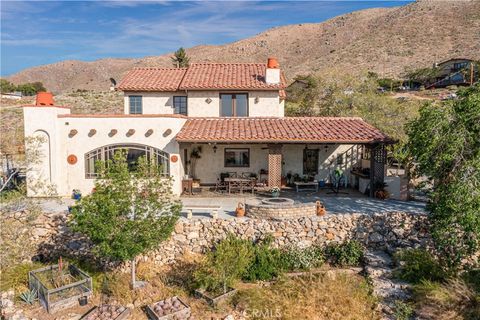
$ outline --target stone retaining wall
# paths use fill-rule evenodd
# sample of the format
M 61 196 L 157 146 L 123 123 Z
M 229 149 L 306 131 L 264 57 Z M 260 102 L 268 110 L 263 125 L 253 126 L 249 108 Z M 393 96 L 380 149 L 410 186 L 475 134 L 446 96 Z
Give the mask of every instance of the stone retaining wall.
M 252 218 L 265 219 L 274 219 L 297 218 L 315 216 L 316 214 L 316 203 L 299 203 L 288 205 L 274 206 L 263 204 L 253 204 L 245 203 L 246 215 Z
M 141 258 L 148 260 L 153 260 L 158 263 L 172 263 L 179 257 L 189 252 L 205 252 L 221 239 L 225 238 L 228 233 L 232 233 L 240 237 L 255 240 L 271 235 L 274 237 L 274 244 L 277 248 L 292 245 L 308 246 L 317 243 L 324 245 L 334 241 L 341 242 L 351 239 L 358 240 L 370 249 L 380 249 L 402 247 L 427 247 L 431 244 L 427 231 L 427 215 L 397 212 L 368 215 L 360 214 L 345 214 L 305 217 L 297 219 L 271 220 L 243 218 L 217 219 L 206 218 L 180 219 L 170 239 L 160 245 L 158 249 Z M 44 233 L 37 240 L 43 242 L 40 246 L 40 252 L 47 258 L 52 255 L 75 256 L 91 256 L 91 245 L 80 234 L 72 234 L 64 224 L 54 227 L 56 231 L 47 239 Z M 55 219 L 62 222 L 66 219 Z

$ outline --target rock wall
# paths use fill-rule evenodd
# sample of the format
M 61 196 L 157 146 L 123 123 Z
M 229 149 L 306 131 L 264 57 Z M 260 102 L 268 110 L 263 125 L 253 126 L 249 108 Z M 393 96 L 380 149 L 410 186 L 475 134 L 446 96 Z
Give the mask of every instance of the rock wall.
M 332 241 L 341 242 L 351 239 L 358 240 L 370 249 L 392 249 L 398 247 L 425 247 L 430 245 L 430 239 L 427 232 L 427 215 L 397 212 L 393 213 L 368 215 L 358 214 L 346 214 L 306 217 L 295 219 L 271 220 L 243 218 L 220 219 L 202 218 L 187 219 L 181 218 L 177 224 L 171 238 L 160 245 L 158 249 L 145 255 L 142 259 L 152 259 L 158 263 L 172 263 L 176 259 L 188 252 L 204 252 L 228 234 L 232 233 L 240 237 L 255 240 L 263 238 L 269 235 L 273 235 L 275 247 L 280 247 L 292 245 L 307 246 L 318 243 L 327 244 Z M 73 234 L 64 226 L 57 226 L 58 231 L 42 244 L 40 250 L 41 254 L 47 258 L 53 255 L 76 256 L 87 256 L 91 254 L 91 245 L 80 234 Z M 61 223 L 66 219 L 55 219 Z M 45 224 L 49 226 L 54 224 Z

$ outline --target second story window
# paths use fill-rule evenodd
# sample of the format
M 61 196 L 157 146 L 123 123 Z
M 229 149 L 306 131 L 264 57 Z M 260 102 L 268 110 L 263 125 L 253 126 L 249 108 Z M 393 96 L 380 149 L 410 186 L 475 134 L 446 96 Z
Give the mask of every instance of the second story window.
M 129 96 L 129 113 L 132 114 L 141 114 L 143 113 L 142 100 L 142 96 Z
M 174 96 L 173 99 L 174 113 L 177 114 L 187 115 L 187 97 L 185 96 Z
M 220 117 L 248 117 L 248 94 L 243 93 L 241 94 L 220 94 Z

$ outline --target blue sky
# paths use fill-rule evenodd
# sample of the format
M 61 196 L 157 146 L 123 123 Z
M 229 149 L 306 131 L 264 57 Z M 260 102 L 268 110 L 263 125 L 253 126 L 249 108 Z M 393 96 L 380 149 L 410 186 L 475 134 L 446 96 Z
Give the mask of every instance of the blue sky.
M 89 61 L 109 57 L 139 57 L 162 54 L 176 50 L 179 46 L 188 47 L 204 44 L 221 44 L 231 42 L 254 35 L 269 28 L 282 25 L 323 21 L 341 14 L 372 7 L 387 7 L 403 5 L 411 1 L 269 1 L 258 2 L 230 1 L 197 2 L 141 1 L 65 1 L 61 2 L 47 1 L 1 1 L 1 75 L 5 76 L 29 67 L 65 60 L 84 60 Z

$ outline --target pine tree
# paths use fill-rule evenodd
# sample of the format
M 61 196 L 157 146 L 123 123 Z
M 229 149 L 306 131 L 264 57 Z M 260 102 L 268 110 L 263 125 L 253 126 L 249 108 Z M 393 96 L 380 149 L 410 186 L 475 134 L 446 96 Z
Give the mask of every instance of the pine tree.
M 187 55 L 185 49 L 182 47 L 181 47 L 173 54 L 175 55 L 171 58 L 172 60 L 173 65 L 178 68 L 183 68 L 188 67 L 190 59 Z

